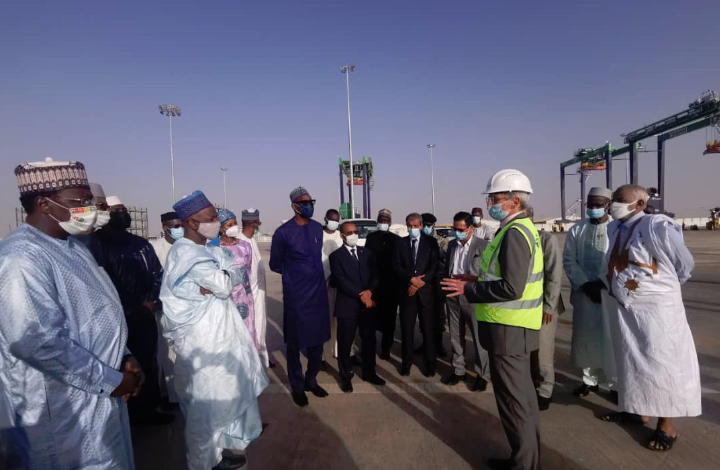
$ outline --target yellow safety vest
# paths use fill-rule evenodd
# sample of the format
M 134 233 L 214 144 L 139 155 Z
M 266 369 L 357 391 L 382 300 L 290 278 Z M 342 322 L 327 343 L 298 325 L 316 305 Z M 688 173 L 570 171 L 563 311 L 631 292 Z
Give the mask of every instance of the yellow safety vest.
M 503 237 L 511 228 L 518 231 L 525 237 L 531 252 L 531 260 L 525 288 L 523 294 L 519 299 L 511 301 L 476 305 L 476 317 L 478 321 L 521 327 L 534 330 L 539 330 L 542 322 L 544 262 L 540 237 L 533 223 L 527 218 L 521 218 L 510 221 L 504 228 L 499 231 L 483 253 L 480 269 L 480 282 L 500 280 L 502 278 L 498 261 L 499 252 Z

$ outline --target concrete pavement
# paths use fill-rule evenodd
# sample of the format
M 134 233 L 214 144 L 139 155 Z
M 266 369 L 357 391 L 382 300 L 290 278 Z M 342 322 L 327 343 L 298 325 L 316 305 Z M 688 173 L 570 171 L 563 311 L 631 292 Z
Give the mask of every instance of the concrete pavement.
M 268 343 L 279 366 L 269 371 L 270 385 L 260 398 L 263 420 L 269 424 L 265 434 L 247 449 L 248 468 L 285 469 L 459 469 L 482 468 L 489 457 L 508 457 L 510 450 L 500 423 L 492 391 L 473 393 L 462 384 L 451 387 L 440 384 L 440 375 L 430 379 L 423 377 L 416 367 L 409 378 L 399 376 L 399 328 L 391 362 L 378 360 L 378 372 L 389 384 L 383 388 L 364 384 L 356 374 L 353 394 L 344 394 L 338 388 L 337 361 L 330 359 L 327 370 L 319 375 L 318 380 L 331 394 L 322 400 L 309 394 L 310 406 L 300 409 L 293 404 L 288 391 L 282 332 L 282 295 L 279 275 L 268 273 Z M 556 345 L 556 391 L 551 409 L 542 413 L 542 468 L 595 469 L 715 469 L 720 468 L 720 311 L 718 291 L 720 287 L 720 232 L 686 232 L 686 240 L 698 263 L 693 278 L 684 288 L 685 302 L 699 357 L 703 390 L 703 416 L 696 418 L 678 419 L 679 438 L 671 452 L 657 453 L 643 448 L 654 428 L 654 419 L 646 426 L 602 423 L 597 417 L 615 408 L 607 393 L 592 394 L 582 400 L 571 395 L 579 374 L 569 362 L 572 316 L 567 281 L 562 291 L 569 309 L 559 320 Z M 141 470 L 184 469 L 183 418 L 178 414 L 178 422 L 171 426 L 133 429 L 137 468 Z M 437 369 L 444 376 L 452 371 L 447 357 Z M 449 350 L 449 337 L 445 334 L 445 345 Z M 270 253 L 264 251 L 266 264 Z

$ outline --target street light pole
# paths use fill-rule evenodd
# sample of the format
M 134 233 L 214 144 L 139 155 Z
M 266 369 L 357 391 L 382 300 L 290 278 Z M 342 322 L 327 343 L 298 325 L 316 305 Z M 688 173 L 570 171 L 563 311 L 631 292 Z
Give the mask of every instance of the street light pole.
M 350 170 L 350 190 L 349 199 L 352 217 L 355 218 L 354 197 L 354 174 L 353 161 L 352 146 L 351 123 L 350 100 L 349 75 L 355 68 L 355 64 L 351 65 L 348 65 L 341 67 L 341 73 L 346 74 L 347 104 L 348 126 L 349 158 Z
M 427 146 L 430 150 L 431 173 L 431 179 L 432 201 L 432 209 L 434 215 L 435 213 L 435 201 L 434 178 L 434 171 L 433 154 L 433 150 L 435 146 L 434 144 L 428 144 Z
M 181 108 L 173 104 L 163 104 L 159 106 L 160 114 L 165 115 L 169 117 L 170 129 L 170 144 L 171 166 L 172 194 L 172 198 L 171 205 L 174 205 L 176 201 L 175 194 L 175 186 L 174 163 L 173 145 L 172 122 L 172 117 L 177 115 L 177 117 L 181 116 Z
M 224 209 L 228 209 L 227 203 L 227 199 L 226 178 L 226 172 L 228 168 L 226 167 L 222 167 L 220 168 L 223 173 L 223 178 L 224 198 Z

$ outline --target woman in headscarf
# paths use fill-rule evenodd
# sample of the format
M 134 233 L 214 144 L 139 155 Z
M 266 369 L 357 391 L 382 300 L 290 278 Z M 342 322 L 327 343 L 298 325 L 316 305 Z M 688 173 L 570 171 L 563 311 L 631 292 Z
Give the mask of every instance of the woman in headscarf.
M 255 324 L 253 296 L 250 283 L 252 256 L 252 248 L 251 244 L 240 239 L 241 228 L 237 222 L 236 216 L 232 211 L 225 209 L 218 209 L 218 220 L 221 225 L 219 245 L 233 256 L 235 266 L 240 270 L 243 277 L 242 283 L 234 288 L 231 297 L 244 321 L 252 338 L 256 349 L 258 349 L 258 344 Z

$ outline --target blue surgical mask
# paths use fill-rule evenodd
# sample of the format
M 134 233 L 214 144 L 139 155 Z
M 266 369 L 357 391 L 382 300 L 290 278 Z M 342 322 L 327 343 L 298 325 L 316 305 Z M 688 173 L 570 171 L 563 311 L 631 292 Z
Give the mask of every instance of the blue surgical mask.
M 433 227 L 431 226 L 424 226 L 422 230 L 422 233 L 425 235 L 429 236 L 431 235 L 433 231 Z
M 310 219 L 313 217 L 314 211 L 314 205 L 312 204 L 296 204 L 296 206 L 299 210 L 297 212 L 301 217 L 306 219 Z
M 508 215 L 510 212 L 502 209 L 502 203 L 491 205 L 488 210 L 490 216 L 494 219 L 498 221 L 503 221 Z
M 258 235 L 260 232 L 260 231 L 257 227 L 254 231 L 254 236 Z
M 172 239 L 177 240 L 178 240 L 184 237 L 184 227 L 177 227 L 175 228 L 171 228 L 170 231 L 170 235 Z
M 464 231 L 455 231 L 454 234 L 456 239 L 457 239 L 460 241 L 462 241 L 466 239 L 467 237 L 467 233 Z
M 589 218 L 594 219 L 598 219 L 602 218 L 605 214 L 605 209 L 603 208 L 590 209 L 588 208 L 586 212 Z
M 408 231 L 411 238 L 415 239 L 419 238 L 420 234 L 420 229 L 414 228 L 409 228 Z

